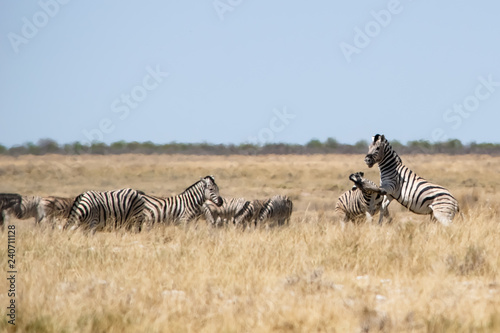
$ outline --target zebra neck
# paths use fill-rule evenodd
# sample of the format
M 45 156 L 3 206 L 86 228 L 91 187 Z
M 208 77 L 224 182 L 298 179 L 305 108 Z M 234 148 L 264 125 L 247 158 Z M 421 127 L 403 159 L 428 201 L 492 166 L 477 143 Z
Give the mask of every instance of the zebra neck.
M 383 181 L 384 177 L 384 175 L 391 175 L 396 172 L 397 172 L 398 167 L 402 165 L 402 161 L 398 154 L 394 151 L 390 145 L 386 145 L 384 156 L 383 160 L 379 163 L 379 168 L 381 176 L 381 180 Z
M 180 194 L 179 193 L 179 197 L 183 199 L 184 202 L 188 202 L 191 206 L 200 206 L 203 204 L 204 200 L 204 195 L 202 186 L 198 184 L 194 184 L 196 185 L 190 187 Z

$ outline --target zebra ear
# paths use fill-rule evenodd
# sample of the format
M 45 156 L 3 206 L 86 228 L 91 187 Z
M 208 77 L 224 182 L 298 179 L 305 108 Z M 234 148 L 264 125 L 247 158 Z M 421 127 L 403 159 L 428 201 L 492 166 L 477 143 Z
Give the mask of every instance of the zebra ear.
M 364 171 L 363 173 L 362 171 L 358 173 L 361 177 L 364 177 Z
M 383 135 L 380 136 L 380 141 L 385 141 L 385 136 Z
M 349 180 L 350 180 L 355 183 L 356 183 L 357 179 L 356 178 L 356 174 L 352 174 L 349 176 Z
M 374 143 L 380 140 L 381 136 L 383 139 L 383 135 L 377 134 L 376 135 L 372 137 L 372 142 Z

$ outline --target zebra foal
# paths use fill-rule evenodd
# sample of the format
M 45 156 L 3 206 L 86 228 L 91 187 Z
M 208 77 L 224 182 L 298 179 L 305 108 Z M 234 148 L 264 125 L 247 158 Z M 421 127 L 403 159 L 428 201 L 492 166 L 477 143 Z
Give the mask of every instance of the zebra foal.
M 219 189 L 215 181 L 213 176 L 206 176 L 190 186 L 180 194 L 172 197 L 165 198 L 143 194 L 142 196 L 144 203 L 144 221 L 150 226 L 156 223 L 163 223 L 186 222 L 200 217 L 203 213 L 202 207 L 205 202 L 209 201 L 213 203 L 217 206 L 221 206 L 223 201 L 219 194 Z
M 394 198 L 406 208 L 417 214 L 427 214 L 445 226 L 449 225 L 459 210 L 459 206 L 458 202 L 446 188 L 429 182 L 415 173 L 403 164 L 401 159 L 384 136 L 378 134 L 373 137 L 367 154 L 365 158 L 365 162 L 370 168 L 378 164 L 381 176 L 381 185 L 378 193 L 387 194 L 387 200 L 380 206 L 383 212 Z M 382 223 L 383 216 L 381 213 L 379 223 Z
M 371 222 L 374 215 L 380 211 L 382 203 L 384 200 L 385 196 L 376 193 L 377 186 L 371 181 L 364 178 L 364 172 L 357 172 L 349 176 L 349 178 L 354 184 L 351 190 L 344 192 L 339 198 L 336 204 L 335 211 L 343 216 L 342 221 L 345 222 L 358 220 L 363 216 L 365 216 L 367 221 Z M 387 209 L 385 212 L 387 218 L 389 218 L 389 213 Z

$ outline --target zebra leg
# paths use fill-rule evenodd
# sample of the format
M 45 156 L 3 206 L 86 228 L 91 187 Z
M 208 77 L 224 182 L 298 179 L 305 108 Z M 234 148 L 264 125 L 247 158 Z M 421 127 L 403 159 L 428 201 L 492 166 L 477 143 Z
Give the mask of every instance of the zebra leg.
M 41 203 L 39 203 L 37 207 L 36 212 L 35 221 L 36 225 L 40 225 L 40 224 L 43 220 L 45 224 L 46 217 L 45 210 Z
M 383 219 L 383 217 L 387 214 L 386 211 L 387 210 L 389 205 L 392 200 L 392 198 L 388 198 L 386 195 L 383 200 L 381 205 L 379 221 L 379 225 L 382 225 Z
M 373 215 L 369 212 L 368 211 L 364 214 L 366 214 L 366 222 L 371 224 L 373 220 Z
M 454 216 L 454 212 L 439 210 L 435 209 L 431 204 L 430 208 L 434 211 L 432 213 L 432 217 L 439 222 L 444 226 L 449 226 L 452 222 Z

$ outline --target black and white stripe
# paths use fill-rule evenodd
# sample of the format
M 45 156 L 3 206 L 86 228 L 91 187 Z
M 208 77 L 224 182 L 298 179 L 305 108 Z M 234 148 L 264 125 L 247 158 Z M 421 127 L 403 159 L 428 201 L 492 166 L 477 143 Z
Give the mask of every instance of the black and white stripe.
M 248 221 L 248 217 L 253 217 L 247 213 L 247 209 L 249 205 L 249 201 L 244 198 L 222 198 L 222 206 L 217 206 L 216 204 L 209 200 L 204 203 L 202 208 L 206 221 L 212 225 L 217 226 L 230 223 L 231 224 L 240 224 Z
M 94 233 L 98 228 L 107 227 L 111 227 L 116 228 L 124 226 L 130 228 L 134 225 L 142 225 L 144 202 L 142 196 L 143 192 L 128 188 L 103 192 L 95 191 L 88 191 L 81 194 L 76 198 L 72 206 L 69 217 L 64 229 L 74 225 L 73 228 L 77 228 L 81 225 L 92 230 Z
M 143 195 L 144 203 L 145 222 L 149 224 L 161 223 L 186 222 L 198 218 L 203 214 L 202 207 L 206 201 L 211 201 L 217 206 L 222 205 L 223 201 L 219 194 L 219 189 L 212 176 L 206 176 L 186 189 L 185 191 L 178 195 L 171 197 L 165 198 L 148 195 Z
M 383 201 L 384 201 L 385 196 L 375 192 L 372 190 L 378 188 L 375 183 L 365 178 L 363 172 L 357 172 L 349 176 L 349 179 L 355 184 L 351 190 L 347 191 L 340 196 L 336 204 L 335 211 L 343 215 L 343 222 L 354 221 L 364 216 L 368 222 L 371 222 L 374 215 L 379 212 Z M 388 210 L 386 210 L 386 216 L 389 217 Z
M 261 223 L 267 220 L 272 221 L 276 221 L 279 225 L 288 224 L 289 220 L 290 220 L 293 208 L 293 204 L 291 200 L 286 196 L 280 195 L 276 195 L 263 202 L 262 207 L 258 214 L 258 218 L 256 223 Z
M 382 211 L 384 211 L 392 199 L 396 199 L 398 202 L 411 211 L 417 214 L 428 214 L 444 225 L 449 225 L 452 221 L 455 215 L 459 210 L 459 206 L 457 201 L 448 190 L 441 186 L 429 182 L 416 174 L 402 163 L 401 159 L 383 135 L 378 134 L 374 136 L 365 159 L 365 163 L 371 168 L 378 163 L 381 175 L 381 184 L 380 189 L 382 194 L 386 194 L 388 199 L 382 206 Z M 379 222 L 382 223 L 382 213 Z

